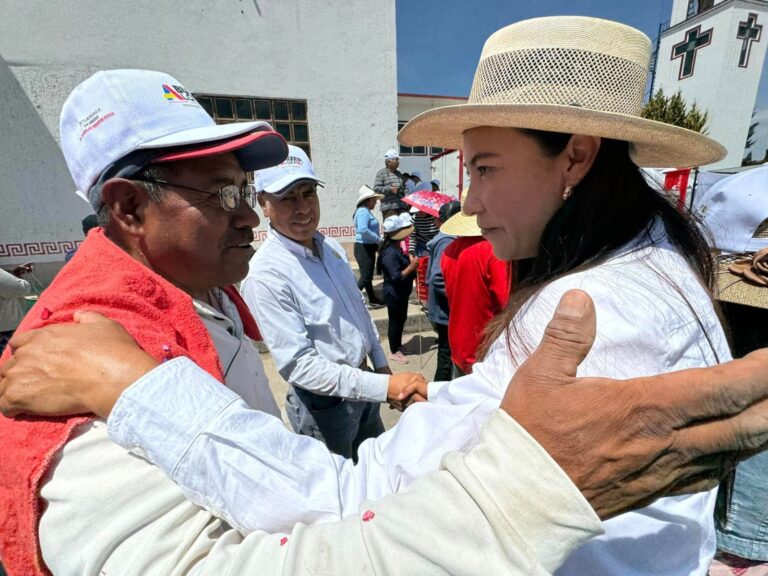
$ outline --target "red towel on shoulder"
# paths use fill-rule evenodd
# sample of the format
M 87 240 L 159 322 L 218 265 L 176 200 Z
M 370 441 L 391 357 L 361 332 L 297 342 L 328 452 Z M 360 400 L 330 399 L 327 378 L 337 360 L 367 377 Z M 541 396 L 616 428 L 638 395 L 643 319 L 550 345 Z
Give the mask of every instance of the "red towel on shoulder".
M 94 229 L 23 320 L 17 331 L 22 332 L 52 324 L 72 322 L 74 312 L 81 309 L 96 311 L 120 323 L 143 348 L 158 361 L 179 356 L 188 356 L 218 380 L 223 381 L 221 365 L 215 347 L 195 309 L 190 296 L 141 264 L 105 237 L 103 229 Z M 75 427 L 92 419 L 88 416 L 53 418 L 30 417 L 10 419 L 0 416 L 0 436 L 2 440 L 3 460 L 0 471 L 0 557 L 10 576 L 20 576 L 48 574 L 39 550 L 38 528 L 43 503 L 38 495 L 54 456 L 66 443 Z M 254 339 L 261 339 L 256 324 L 235 287 L 226 287 L 225 291 L 238 309 L 247 335 Z M 7 347 L 0 361 L 4 362 L 11 353 Z

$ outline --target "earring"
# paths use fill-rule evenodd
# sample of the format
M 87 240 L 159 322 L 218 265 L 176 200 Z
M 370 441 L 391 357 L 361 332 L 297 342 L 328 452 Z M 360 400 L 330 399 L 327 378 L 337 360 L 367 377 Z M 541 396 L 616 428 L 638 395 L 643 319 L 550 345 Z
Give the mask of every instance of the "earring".
M 562 200 L 567 202 L 568 198 L 572 195 L 573 190 L 573 186 L 569 185 L 565 187 L 565 188 L 562 195 Z

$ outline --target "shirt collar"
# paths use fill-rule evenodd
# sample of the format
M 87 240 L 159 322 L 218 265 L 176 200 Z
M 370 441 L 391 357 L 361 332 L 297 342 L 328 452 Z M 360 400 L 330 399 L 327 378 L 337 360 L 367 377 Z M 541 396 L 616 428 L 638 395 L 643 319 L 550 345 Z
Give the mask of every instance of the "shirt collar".
M 313 259 L 319 258 L 312 253 L 314 252 L 303 245 L 287 237 L 280 233 L 270 225 L 269 229 L 269 233 L 291 252 L 298 256 Z M 318 231 L 316 231 L 313 237 L 313 239 L 321 258 L 323 253 L 323 245 L 325 236 Z
M 193 298 L 193 304 L 196 311 L 200 317 L 213 323 L 221 326 L 231 334 L 237 333 L 237 323 L 227 313 L 224 297 L 223 292 L 218 288 L 213 288 L 210 293 L 211 304 Z

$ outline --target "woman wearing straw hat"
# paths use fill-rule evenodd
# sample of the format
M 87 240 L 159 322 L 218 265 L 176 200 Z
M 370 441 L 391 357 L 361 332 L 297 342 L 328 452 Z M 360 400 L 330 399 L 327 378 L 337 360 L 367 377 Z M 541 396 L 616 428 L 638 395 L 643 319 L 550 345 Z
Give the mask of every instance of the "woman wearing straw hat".
M 377 251 L 381 241 L 379 221 L 372 212 L 378 201 L 384 197 L 364 184 L 358 191 L 359 195 L 356 210 L 353 217 L 355 228 L 354 256 L 359 266 L 360 276 L 357 285 L 360 290 L 364 289 L 368 297 L 368 307 L 372 309 L 381 308 L 384 304 L 375 295 L 372 282 Z
M 510 376 L 542 337 L 545 322 L 566 290 L 581 287 L 595 299 L 599 338 L 581 368 L 585 374 L 623 378 L 718 363 L 731 357 L 710 297 L 713 273 L 705 242 L 695 226 L 646 183 L 637 166 L 696 166 L 722 159 L 726 150 L 713 140 L 692 131 L 640 118 L 651 50 L 650 40 L 639 31 L 618 23 L 583 17 L 554 17 L 524 21 L 497 31 L 485 43 L 468 104 L 430 110 L 412 119 L 398 136 L 402 144 L 462 148 L 473 188 L 464 208 L 477 222 L 499 258 L 516 262 L 515 290 L 505 311 L 495 320 L 472 374 L 451 384 L 501 399 Z M 713 515 L 715 492 L 662 500 L 648 507 L 604 522 L 606 534 L 579 548 L 566 562 L 558 574 L 643 574 L 674 575 L 705 574 L 715 549 Z M 568 418 L 568 414 L 552 414 L 552 418 Z
M 414 276 L 419 260 L 412 255 L 406 256 L 400 248 L 399 241 L 405 239 L 414 229 L 411 217 L 406 213 L 387 217 L 383 223 L 384 239 L 380 253 L 380 258 L 384 279 L 384 299 L 387 307 L 388 317 L 388 338 L 390 349 L 390 354 L 389 358 L 401 364 L 407 364 L 408 360 L 402 350 L 402 333 L 407 318 L 408 300 L 413 288 Z

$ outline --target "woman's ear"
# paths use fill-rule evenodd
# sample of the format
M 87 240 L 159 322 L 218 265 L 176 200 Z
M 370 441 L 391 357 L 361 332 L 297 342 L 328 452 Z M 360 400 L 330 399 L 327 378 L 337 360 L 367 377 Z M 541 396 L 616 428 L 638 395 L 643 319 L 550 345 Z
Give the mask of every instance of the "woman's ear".
M 147 205 L 151 200 L 146 189 L 135 181 L 122 178 L 113 178 L 105 182 L 102 186 L 102 202 L 109 211 L 110 217 L 110 225 L 126 235 L 140 238 L 144 236 L 145 213 Z
M 568 186 L 576 186 L 589 172 L 599 151 L 601 143 L 601 137 L 576 134 L 572 136 L 564 152 L 567 163 L 565 174 L 565 184 Z

